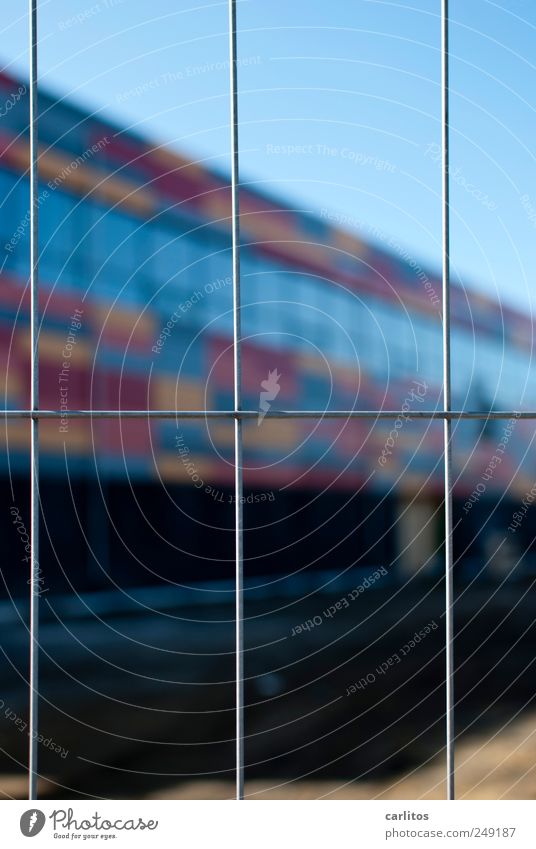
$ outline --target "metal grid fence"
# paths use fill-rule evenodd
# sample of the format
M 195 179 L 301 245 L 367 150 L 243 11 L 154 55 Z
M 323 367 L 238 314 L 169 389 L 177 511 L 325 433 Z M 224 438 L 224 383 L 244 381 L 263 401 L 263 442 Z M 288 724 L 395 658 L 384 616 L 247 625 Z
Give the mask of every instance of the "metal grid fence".
M 229 0 L 230 117 L 232 169 L 231 173 L 232 223 L 234 394 L 234 409 L 209 411 L 153 410 L 76 410 L 69 413 L 73 418 L 120 418 L 232 419 L 234 423 L 236 665 L 236 798 L 244 799 L 244 708 L 243 669 L 244 655 L 243 578 L 243 508 L 242 425 L 244 420 L 257 418 L 259 411 L 242 409 L 241 384 L 240 218 L 239 203 L 239 172 L 238 65 L 236 0 Z M 463 419 L 510 419 L 514 414 L 519 418 L 536 420 L 536 411 L 490 411 L 475 412 L 451 409 L 450 249 L 449 244 L 450 204 L 449 197 L 449 0 L 440 0 L 441 30 L 442 212 L 442 299 L 443 410 L 414 411 L 414 418 L 444 421 L 445 592 L 446 650 L 445 688 L 447 798 L 455 799 L 454 726 L 453 585 L 452 471 L 452 422 Z M 39 420 L 63 417 L 61 410 L 40 410 L 39 405 L 38 219 L 39 215 L 38 182 L 38 61 L 37 0 L 29 0 L 30 46 L 30 192 L 31 394 L 30 409 L 2 411 L 4 419 L 31 419 L 31 485 L 30 640 L 29 800 L 37 800 L 38 762 L 37 756 L 39 668 Z M 276 419 L 295 418 L 353 418 L 396 419 L 402 411 L 368 410 L 307 411 L 271 410 L 265 416 Z

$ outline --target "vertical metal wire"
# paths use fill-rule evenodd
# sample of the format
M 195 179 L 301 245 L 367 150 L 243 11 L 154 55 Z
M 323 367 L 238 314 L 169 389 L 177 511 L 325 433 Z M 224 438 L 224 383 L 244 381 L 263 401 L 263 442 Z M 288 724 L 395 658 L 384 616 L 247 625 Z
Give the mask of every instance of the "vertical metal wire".
M 448 0 L 441 0 L 441 35 L 442 149 L 442 254 L 443 342 L 443 395 L 444 411 L 449 412 L 451 408 L 451 338 L 450 315 L 450 205 L 449 182 L 449 11 Z M 446 748 L 447 798 L 452 801 L 455 796 L 454 723 L 454 676 L 453 581 L 452 497 L 452 422 L 450 418 L 444 418 L 444 492 L 445 514 L 445 615 L 446 681 Z
M 241 309 L 240 284 L 239 170 L 238 113 L 237 56 L 236 0 L 229 0 L 230 70 L 230 110 L 231 140 L 232 260 L 233 286 L 234 374 L 234 413 L 241 410 Z M 244 710 L 243 663 L 244 637 L 243 608 L 243 516 L 242 419 L 235 414 L 234 428 L 235 454 L 235 571 L 236 667 L 236 799 L 243 799 L 244 793 Z
M 39 397 L 38 342 L 39 327 L 38 286 L 38 122 L 37 81 L 37 0 L 29 0 L 30 79 L 30 221 L 30 287 L 31 297 L 30 314 L 31 336 L 31 389 L 30 404 L 32 413 L 31 424 L 31 508 L 30 607 L 30 661 L 29 684 L 30 690 L 29 731 L 29 800 L 37 800 L 38 698 L 39 677 L 38 664 L 39 642 L 39 426 L 37 414 Z
M 30 22 L 30 202 L 31 222 L 30 231 L 31 349 L 31 553 L 30 671 L 29 776 L 29 799 L 37 799 L 38 675 L 39 618 L 39 440 L 38 417 L 38 335 L 39 331 L 38 286 L 38 157 L 37 136 L 38 122 L 37 85 L 37 0 L 29 0 Z M 243 511 L 242 418 L 235 414 L 242 410 L 241 391 L 241 353 L 239 179 L 237 52 L 236 0 L 229 0 L 230 68 L 231 179 L 232 223 L 234 378 L 235 503 L 236 629 L 236 797 L 242 800 L 244 795 L 244 708 L 243 669 L 244 631 L 243 608 Z M 443 360 L 444 412 L 451 412 L 450 327 L 449 138 L 449 87 L 448 0 L 441 0 L 442 140 L 443 328 Z M 444 422 L 445 545 L 446 635 L 446 700 L 447 794 L 449 799 L 454 799 L 453 587 L 451 429 L 451 420 L 447 417 Z

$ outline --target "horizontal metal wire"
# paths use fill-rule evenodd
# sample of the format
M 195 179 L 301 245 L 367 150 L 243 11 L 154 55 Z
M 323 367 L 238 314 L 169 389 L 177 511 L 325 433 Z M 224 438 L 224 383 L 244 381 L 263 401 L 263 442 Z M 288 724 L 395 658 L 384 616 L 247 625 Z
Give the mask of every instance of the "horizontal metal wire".
M 471 419 L 471 420 L 536 419 L 536 411 L 476 411 L 454 410 L 324 410 L 271 410 L 264 414 L 263 418 L 279 419 L 298 418 L 322 419 L 351 418 L 376 419 L 396 419 L 400 417 L 408 420 L 419 419 L 444 420 Z M 261 413 L 257 410 L 104 410 L 75 410 L 71 411 L 59 410 L 0 410 L 0 418 L 14 419 L 18 418 L 31 419 L 62 419 L 66 421 L 73 418 L 144 418 L 167 419 L 171 418 L 190 419 L 257 419 Z

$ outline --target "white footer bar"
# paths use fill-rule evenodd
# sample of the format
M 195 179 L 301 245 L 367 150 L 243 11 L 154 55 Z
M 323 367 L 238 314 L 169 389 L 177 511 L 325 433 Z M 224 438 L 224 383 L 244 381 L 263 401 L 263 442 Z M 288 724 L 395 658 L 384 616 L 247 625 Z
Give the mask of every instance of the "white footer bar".
M 261 849 L 280 847 L 305 847 L 311 849 L 394 846 L 423 847 L 457 846 L 534 847 L 534 801 L 453 801 L 449 802 L 383 801 L 248 801 L 246 784 L 246 801 L 75 801 L 39 801 L 34 808 L 29 802 L 7 801 L 2 804 L 3 844 L 7 846 L 27 846 L 28 828 L 38 836 L 39 846 L 72 844 L 123 845 L 233 849 L 249 846 Z

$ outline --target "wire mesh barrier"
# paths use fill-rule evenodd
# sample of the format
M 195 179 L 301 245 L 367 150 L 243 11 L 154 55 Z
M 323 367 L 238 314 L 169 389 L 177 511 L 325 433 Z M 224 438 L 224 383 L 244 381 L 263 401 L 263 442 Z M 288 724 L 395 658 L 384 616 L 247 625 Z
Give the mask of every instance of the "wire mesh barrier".
M 241 245 L 239 114 L 238 70 L 240 65 L 237 37 L 237 0 L 229 0 L 229 36 L 231 163 L 232 312 L 233 408 L 211 409 L 158 409 L 148 405 L 146 409 L 75 409 L 69 411 L 69 418 L 75 420 L 125 420 L 127 429 L 131 420 L 170 420 L 178 422 L 232 422 L 233 429 L 235 660 L 235 723 L 236 797 L 244 799 L 244 711 L 244 510 L 243 447 L 245 426 L 259 421 L 259 410 L 243 408 L 242 348 Z M 417 421 L 442 422 L 443 499 L 444 519 L 445 651 L 446 783 L 448 799 L 455 799 L 455 725 L 453 591 L 453 475 L 452 471 L 453 423 L 468 421 L 493 422 L 515 419 L 536 420 L 536 410 L 499 410 L 488 408 L 477 410 L 454 409 L 452 401 L 451 340 L 450 202 L 449 121 L 449 0 L 441 0 L 441 152 L 442 194 L 442 281 L 441 306 L 442 328 L 442 409 L 411 409 L 411 418 Z M 39 339 L 40 331 L 38 222 L 48 214 L 41 207 L 39 188 L 38 40 L 38 0 L 30 0 L 30 79 L 29 92 L 30 114 L 30 249 L 31 337 L 30 356 L 31 388 L 29 408 L 3 410 L 4 420 L 30 420 L 31 438 L 30 479 L 31 600 L 30 633 L 29 799 L 37 799 L 39 770 L 39 602 L 42 579 L 40 570 L 39 539 L 41 505 L 39 456 L 41 425 L 46 420 L 64 420 L 65 412 L 61 409 L 41 409 L 39 390 Z M 407 416 L 407 409 L 278 409 L 276 400 L 278 387 L 271 386 L 269 376 L 261 421 L 294 421 L 365 420 L 395 422 Z M 157 344 L 155 354 L 163 351 L 167 343 L 165 334 Z M 308 630 L 302 623 L 296 633 Z M 390 657 L 384 661 L 389 667 Z

